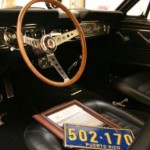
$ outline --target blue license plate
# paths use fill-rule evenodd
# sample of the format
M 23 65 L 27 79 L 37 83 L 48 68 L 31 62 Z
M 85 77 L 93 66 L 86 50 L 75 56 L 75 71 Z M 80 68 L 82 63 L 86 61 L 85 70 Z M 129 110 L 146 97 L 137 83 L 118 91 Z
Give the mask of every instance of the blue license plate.
M 129 146 L 130 146 L 134 139 L 134 137 L 132 131 L 127 129 L 123 129 L 105 128 L 99 128 L 83 126 L 74 125 L 68 124 L 64 124 L 64 145 L 65 147 L 74 148 L 79 148 L 98 149 L 117 150 L 127 150 Z

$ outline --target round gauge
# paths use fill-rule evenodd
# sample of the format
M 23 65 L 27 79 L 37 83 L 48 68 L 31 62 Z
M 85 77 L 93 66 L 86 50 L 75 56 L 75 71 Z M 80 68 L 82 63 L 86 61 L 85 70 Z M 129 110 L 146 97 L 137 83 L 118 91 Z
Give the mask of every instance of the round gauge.
M 11 28 L 7 28 L 4 33 L 4 39 L 6 44 L 12 46 L 16 45 L 17 43 L 17 39 L 15 29 Z
M 36 30 L 34 33 L 34 38 L 37 38 L 38 39 L 42 37 L 42 31 L 40 30 Z

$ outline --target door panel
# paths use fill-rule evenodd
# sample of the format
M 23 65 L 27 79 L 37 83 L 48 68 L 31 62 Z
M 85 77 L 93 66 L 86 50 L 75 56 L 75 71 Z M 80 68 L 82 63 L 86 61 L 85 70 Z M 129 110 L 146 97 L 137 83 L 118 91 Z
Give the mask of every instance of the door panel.
M 126 21 L 119 23 L 118 27 L 116 29 L 113 40 L 112 44 L 113 48 L 111 52 L 113 60 L 114 61 L 120 63 L 129 64 L 133 64 L 137 65 L 150 67 L 150 27 L 148 21 L 145 25 L 145 20 L 143 23 L 142 21 L 138 22 L 133 22 L 133 20 Z

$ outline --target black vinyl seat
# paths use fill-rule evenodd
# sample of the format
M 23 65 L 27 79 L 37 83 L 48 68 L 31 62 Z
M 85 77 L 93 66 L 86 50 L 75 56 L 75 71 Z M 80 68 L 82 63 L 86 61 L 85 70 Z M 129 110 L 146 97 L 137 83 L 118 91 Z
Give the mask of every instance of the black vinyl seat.
M 63 150 L 63 146 L 61 142 L 56 136 L 51 133 L 45 128 L 40 124 L 38 123 L 34 123 L 30 125 L 26 128 L 24 135 L 25 143 L 28 149 L 31 150 Z
M 123 94 L 128 96 L 145 104 L 150 105 L 150 72 L 139 72 L 141 73 L 137 73 L 126 77 L 118 80 L 115 84 L 115 88 L 123 93 Z
M 140 149 L 145 150 L 150 150 L 150 144 L 149 140 L 150 134 L 150 119 L 148 119 L 145 123 L 142 129 L 131 145 L 128 150 L 142 150 Z
M 120 126 L 121 128 L 126 129 L 131 129 L 136 137 L 140 131 L 143 126 L 144 126 L 144 122 L 132 115 L 119 108 L 114 106 L 109 103 L 104 102 L 99 100 L 90 100 L 84 103 L 84 104 L 102 115 L 114 123 Z M 25 129 L 24 136 L 25 142 L 29 150 L 65 150 L 68 148 L 64 148 L 63 145 L 62 141 L 61 141 L 55 136 L 46 129 L 41 125 L 37 123 L 35 123 L 30 125 Z

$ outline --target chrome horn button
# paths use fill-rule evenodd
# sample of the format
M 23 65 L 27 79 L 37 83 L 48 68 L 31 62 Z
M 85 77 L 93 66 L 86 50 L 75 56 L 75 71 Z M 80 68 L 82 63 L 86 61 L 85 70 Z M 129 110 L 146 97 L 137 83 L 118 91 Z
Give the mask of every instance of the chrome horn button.
M 41 40 L 41 46 L 44 52 L 49 53 L 53 53 L 55 51 L 57 47 L 56 42 L 50 35 L 44 35 Z

